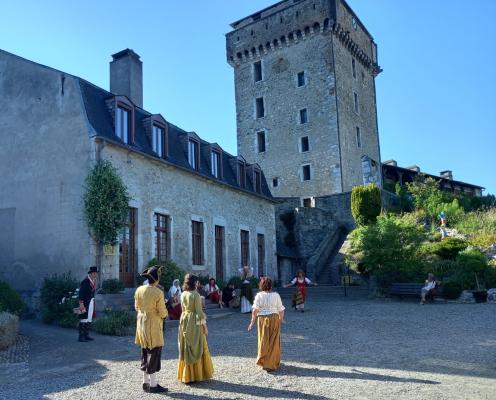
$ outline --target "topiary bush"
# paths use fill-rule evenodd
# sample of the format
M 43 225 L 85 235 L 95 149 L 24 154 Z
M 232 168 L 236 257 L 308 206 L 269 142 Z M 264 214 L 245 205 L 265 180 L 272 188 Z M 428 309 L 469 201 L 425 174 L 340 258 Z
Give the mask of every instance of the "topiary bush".
M 476 276 L 482 286 L 485 282 L 486 276 L 486 270 L 488 269 L 487 258 L 480 250 L 473 248 L 461 251 L 456 260 L 458 266 L 457 270 L 453 277 L 453 279 L 461 285 L 463 289 L 477 289 Z
M 357 186 L 353 187 L 351 195 L 351 208 L 353 217 L 359 226 L 368 225 L 374 223 L 381 212 L 381 193 L 379 187 L 374 184 L 363 186 Z
M 46 323 L 57 323 L 64 327 L 74 327 L 78 324 L 78 319 L 77 315 L 73 313 L 73 308 L 78 306 L 77 290 L 79 286 L 79 282 L 69 273 L 45 278 L 41 290 L 41 310 L 42 320 Z
M 19 316 L 25 311 L 26 307 L 25 303 L 21 296 L 4 281 L 0 281 L 0 312 L 7 312 Z
M 462 291 L 462 287 L 460 283 L 450 280 L 452 281 L 447 281 L 443 283 L 443 297 L 454 300 L 460 297 Z
M 438 255 L 441 259 L 450 260 L 455 260 L 460 252 L 461 251 L 466 249 L 468 245 L 467 242 L 461 239 L 453 237 L 449 237 L 445 239 L 430 246 L 431 253 Z
M 120 293 L 124 291 L 124 283 L 117 279 L 109 279 L 102 282 L 102 286 L 100 292 L 102 294 L 116 294 Z
M 135 318 L 129 312 L 125 311 L 107 311 L 104 317 L 98 319 L 93 323 L 92 328 L 97 332 L 106 335 L 120 336 L 124 336 L 128 334 L 129 330 L 135 323 Z

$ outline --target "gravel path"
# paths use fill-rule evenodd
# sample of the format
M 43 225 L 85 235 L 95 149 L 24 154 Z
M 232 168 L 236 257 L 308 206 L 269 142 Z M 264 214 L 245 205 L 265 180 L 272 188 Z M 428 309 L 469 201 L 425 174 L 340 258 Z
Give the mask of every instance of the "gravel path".
M 308 310 L 303 314 L 289 310 L 283 332 L 283 364 L 277 373 L 267 374 L 254 365 L 256 350 L 256 332 L 246 333 L 249 316 L 237 314 L 209 322 L 209 347 L 214 358 L 215 376 L 212 381 L 186 386 L 175 381 L 177 360 L 176 328 L 168 329 L 159 381 L 171 391 L 168 395 L 143 394 L 141 387 L 141 373 L 138 369 L 138 350 L 131 337 L 106 337 L 96 335 L 95 344 L 77 343 L 75 331 L 45 326 L 33 321 L 23 322 L 22 333 L 30 338 L 29 369 L 7 369 L 5 364 L 0 364 L 0 399 L 128 399 L 148 398 L 199 399 L 423 399 L 496 399 L 496 304 L 432 304 L 421 306 L 412 302 L 324 299 L 315 298 L 308 303 Z M 79 355 L 78 349 L 85 349 L 86 353 Z

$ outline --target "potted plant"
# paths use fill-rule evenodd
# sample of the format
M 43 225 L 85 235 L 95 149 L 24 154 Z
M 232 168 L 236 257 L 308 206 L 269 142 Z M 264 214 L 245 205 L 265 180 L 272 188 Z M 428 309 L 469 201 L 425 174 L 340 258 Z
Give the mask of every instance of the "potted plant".
M 477 287 L 477 290 L 473 290 L 472 292 L 476 303 L 480 303 L 487 302 L 487 290 L 483 289 L 480 287 L 478 279 L 477 274 L 475 274 L 475 278 Z

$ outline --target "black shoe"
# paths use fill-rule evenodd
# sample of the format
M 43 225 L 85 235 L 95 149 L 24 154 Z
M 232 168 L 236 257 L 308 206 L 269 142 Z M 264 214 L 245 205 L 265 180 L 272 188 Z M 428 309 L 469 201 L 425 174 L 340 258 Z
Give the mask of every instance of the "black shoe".
M 79 336 L 78 341 L 81 342 L 87 342 L 84 329 L 84 324 L 80 322 L 78 326 Z
M 168 389 L 163 387 L 158 384 L 154 387 L 149 387 L 149 392 L 152 393 L 164 393 L 168 392 Z
M 150 387 L 149 383 L 143 383 L 142 385 L 143 391 L 148 392 L 146 393 L 150 392 Z
M 88 341 L 92 341 L 95 340 L 91 337 L 89 337 L 89 335 L 90 323 L 84 323 L 83 328 L 84 336 L 87 342 Z
M 88 336 L 90 335 L 86 334 L 85 337 L 86 341 L 92 341 L 95 339 L 93 338 Z

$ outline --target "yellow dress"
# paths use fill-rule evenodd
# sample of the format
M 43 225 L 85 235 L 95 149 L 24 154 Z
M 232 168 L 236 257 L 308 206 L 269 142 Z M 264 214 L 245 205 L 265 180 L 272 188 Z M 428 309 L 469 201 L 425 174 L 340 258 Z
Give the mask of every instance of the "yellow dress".
M 177 375 L 179 381 L 186 383 L 203 381 L 212 378 L 214 370 L 210 354 L 208 348 L 206 337 L 203 332 L 202 325 L 206 320 L 206 316 L 202 310 L 200 296 L 197 291 L 184 291 L 181 296 L 181 300 L 182 312 L 178 332 L 179 359 Z
M 165 305 L 164 295 L 163 291 L 156 287 L 143 285 L 138 288 L 135 293 L 135 308 L 138 313 L 137 318 L 137 325 L 136 330 L 135 343 L 142 348 L 152 349 L 158 347 L 163 347 L 164 343 L 163 332 L 163 320 L 168 314 Z

